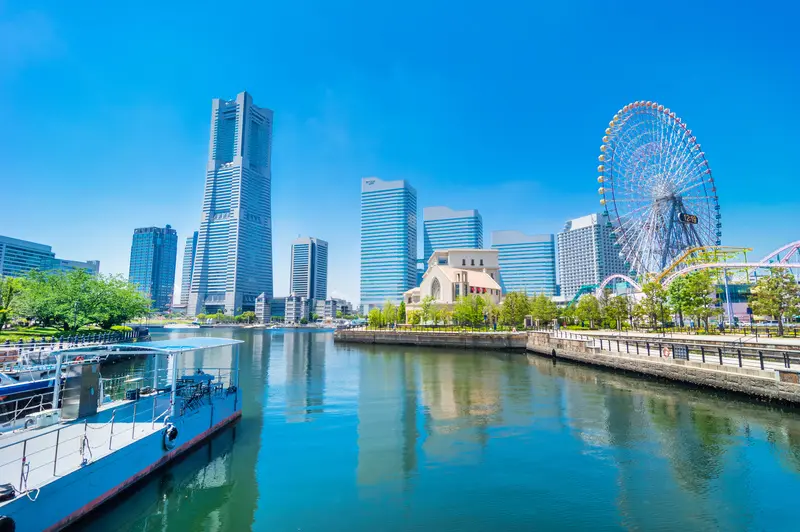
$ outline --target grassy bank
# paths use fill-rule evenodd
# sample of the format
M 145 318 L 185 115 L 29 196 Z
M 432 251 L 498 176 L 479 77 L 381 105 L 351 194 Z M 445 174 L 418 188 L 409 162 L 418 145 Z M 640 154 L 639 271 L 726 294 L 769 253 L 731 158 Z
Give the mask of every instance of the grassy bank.
M 51 327 L 27 327 L 23 328 L 11 328 L 0 331 L 0 344 L 7 341 L 14 342 L 21 340 L 27 342 L 34 338 L 38 341 L 42 337 L 51 338 L 49 337 L 72 336 L 75 334 L 65 332 L 59 328 Z M 84 327 L 78 331 L 77 335 L 95 334 L 99 333 L 110 332 L 96 327 Z

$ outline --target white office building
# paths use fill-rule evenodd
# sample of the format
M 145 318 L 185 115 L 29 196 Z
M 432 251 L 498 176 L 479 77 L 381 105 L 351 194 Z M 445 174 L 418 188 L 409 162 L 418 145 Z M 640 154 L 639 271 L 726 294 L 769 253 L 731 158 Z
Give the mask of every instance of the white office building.
M 212 313 L 222 310 L 228 315 L 255 309 L 255 300 L 262 292 L 271 299 L 273 291 L 271 204 L 271 147 L 273 112 L 269 109 L 257 107 L 248 93 L 242 92 L 233 100 L 214 99 L 212 103 L 211 129 L 203 206 L 187 312 L 191 317 L 201 312 Z
M 612 228 L 602 214 L 592 214 L 567 221 L 563 230 L 557 236 L 558 276 L 562 297 L 570 299 L 576 295 L 582 287 L 599 285 L 609 275 L 617 273 L 628 273 L 623 259 L 619 257 L 619 250 L 615 248 L 611 234 Z

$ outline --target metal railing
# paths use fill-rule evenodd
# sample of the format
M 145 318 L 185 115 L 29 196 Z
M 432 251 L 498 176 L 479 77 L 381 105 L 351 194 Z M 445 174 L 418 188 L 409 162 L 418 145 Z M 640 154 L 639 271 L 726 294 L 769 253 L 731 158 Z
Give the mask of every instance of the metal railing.
M 0 345 L 0 363 L 4 369 L 21 365 L 34 365 L 55 364 L 55 357 L 51 354 L 57 350 L 80 347 L 126 342 L 135 339 L 136 331 L 127 331 L 115 333 L 101 333 L 86 335 L 66 336 L 58 338 L 52 337 L 48 338 L 42 337 L 38 340 L 32 338 L 26 342 L 21 340 L 14 342 L 7 340 Z
M 762 370 L 795 369 L 800 370 L 800 352 L 789 349 L 779 349 L 733 344 L 690 342 L 655 338 L 651 340 L 591 336 L 584 338 L 594 347 L 606 352 L 625 354 L 631 354 L 669 359 L 675 359 Z
M 156 424 L 167 421 L 172 410 L 171 389 L 166 388 L 159 390 L 152 390 L 146 396 L 137 394 L 135 399 L 122 402 L 108 413 L 107 409 L 90 418 L 60 424 L 57 429 L 32 434 L 26 438 L 3 445 L 0 439 L 0 483 L 10 482 L 20 494 L 32 494 L 53 477 L 65 474 L 89 463 L 94 459 L 113 450 L 116 441 L 122 446 L 137 438 L 137 425 L 146 436 L 156 430 Z M 229 388 L 235 384 L 236 374 L 229 368 L 183 368 L 177 389 L 176 398 L 177 403 L 176 414 L 178 418 L 191 414 L 201 406 L 221 396 L 227 396 Z M 198 369 L 206 375 L 214 377 L 211 381 L 190 383 L 198 374 Z M 43 470 L 29 483 L 30 474 Z M 125 378 L 105 379 L 111 381 Z

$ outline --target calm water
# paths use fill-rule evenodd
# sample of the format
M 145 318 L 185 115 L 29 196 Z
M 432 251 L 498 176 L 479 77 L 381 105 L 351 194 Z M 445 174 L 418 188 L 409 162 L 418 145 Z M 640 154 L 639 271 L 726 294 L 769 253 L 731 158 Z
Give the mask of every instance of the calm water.
M 692 390 L 525 355 L 383 347 L 334 346 L 331 333 L 243 331 L 214 331 L 215 335 L 242 338 L 242 386 L 245 398 L 242 421 L 82 525 L 82 529 L 140 531 L 346 530 L 350 531 L 443 530 L 799 530 L 796 502 L 800 496 L 800 414 L 697 390 Z

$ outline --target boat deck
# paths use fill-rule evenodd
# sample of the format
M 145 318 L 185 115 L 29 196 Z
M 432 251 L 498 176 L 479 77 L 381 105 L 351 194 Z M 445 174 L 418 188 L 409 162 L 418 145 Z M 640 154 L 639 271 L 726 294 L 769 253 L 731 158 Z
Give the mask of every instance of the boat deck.
M 113 453 L 138 440 L 161 430 L 164 425 L 164 419 L 170 412 L 170 393 L 164 392 L 141 397 L 138 401 L 116 401 L 103 405 L 95 415 L 82 419 L 33 430 L 18 431 L 0 436 L 0 483 L 11 483 L 19 491 L 31 490 L 40 488 L 90 463 Z

